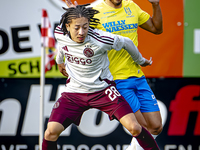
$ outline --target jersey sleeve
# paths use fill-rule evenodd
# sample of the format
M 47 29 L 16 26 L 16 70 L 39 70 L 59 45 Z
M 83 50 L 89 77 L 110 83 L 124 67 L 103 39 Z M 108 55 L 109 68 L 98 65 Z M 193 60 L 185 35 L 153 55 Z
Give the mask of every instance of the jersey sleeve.
M 124 42 L 124 37 L 116 34 L 113 34 L 109 32 L 104 31 L 97 29 L 96 29 L 99 33 L 100 34 L 103 41 L 104 42 L 102 42 L 104 46 L 103 46 L 105 50 L 106 47 L 106 50 L 110 50 L 114 49 L 118 51 L 122 49 L 123 48 L 125 43 Z
M 98 34 L 102 36 L 99 37 L 104 38 L 106 38 L 106 40 L 102 42 L 102 47 L 105 51 L 106 47 L 108 51 L 109 50 L 113 49 L 118 51 L 122 49 L 122 48 L 124 49 L 130 54 L 134 61 L 140 65 L 144 64 L 145 60 L 144 56 L 143 58 L 142 56 L 138 49 L 135 45 L 132 40 L 126 37 L 125 37 L 118 35 L 103 31 L 97 29 L 95 30 L 99 32 Z M 110 41 L 110 43 L 105 43 L 109 41 Z
M 150 17 L 150 15 L 146 12 L 141 9 L 136 3 L 135 5 L 135 9 L 137 10 L 138 14 L 138 25 L 140 25 L 146 22 Z
M 146 59 L 145 59 L 139 51 L 138 49 L 132 41 L 133 40 L 128 39 L 130 38 L 124 37 L 124 46 L 123 48 L 130 54 L 132 58 L 136 63 L 140 65 L 144 64 Z
M 59 46 L 57 54 L 56 59 L 57 64 L 60 64 L 64 63 L 64 55 L 60 45 Z
M 63 34 L 63 33 L 60 28 L 60 26 L 57 26 L 54 32 L 55 37 L 58 43 L 58 50 L 57 54 L 56 59 L 57 64 L 61 64 L 64 63 L 64 55 L 62 49 L 61 43 L 60 42 L 62 38 Z

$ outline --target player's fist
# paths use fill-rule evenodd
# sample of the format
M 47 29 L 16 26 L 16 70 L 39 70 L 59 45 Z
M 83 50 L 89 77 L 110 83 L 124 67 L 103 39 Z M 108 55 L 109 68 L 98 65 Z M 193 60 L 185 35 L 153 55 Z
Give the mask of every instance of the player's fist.
M 77 1 L 74 1 L 74 5 L 71 1 L 72 0 L 65 0 L 66 5 L 69 7 L 76 7 L 78 5 Z
M 63 62 L 62 64 L 58 64 L 58 68 L 61 73 L 65 76 L 68 77 L 68 75 L 65 69 L 65 66 Z
M 150 60 L 145 59 L 147 60 L 145 60 L 144 64 L 141 65 L 142 67 L 151 66 L 153 62 L 152 59 L 152 57 L 150 57 Z

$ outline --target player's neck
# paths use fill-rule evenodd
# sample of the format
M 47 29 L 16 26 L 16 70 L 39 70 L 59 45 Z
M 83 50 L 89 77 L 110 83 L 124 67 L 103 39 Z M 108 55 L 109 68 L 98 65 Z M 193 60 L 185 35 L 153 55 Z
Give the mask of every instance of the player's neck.
M 113 4 L 110 0 L 105 0 L 105 3 L 111 7 L 115 8 L 118 9 L 116 8 L 121 8 L 122 7 L 122 3 L 119 5 L 117 5 Z

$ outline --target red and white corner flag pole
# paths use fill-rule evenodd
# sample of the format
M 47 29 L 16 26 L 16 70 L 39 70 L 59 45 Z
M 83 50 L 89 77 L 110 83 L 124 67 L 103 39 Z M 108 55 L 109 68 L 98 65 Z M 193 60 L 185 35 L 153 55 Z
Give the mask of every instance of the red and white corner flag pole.
M 40 116 L 39 135 L 39 146 L 40 150 L 42 150 L 42 145 L 44 134 L 44 95 L 45 77 L 45 73 L 50 70 L 53 65 L 55 65 L 55 62 L 54 57 L 56 53 L 55 44 L 55 40 L 53 35 L 53 31 L 52 31 L 50 22 L 48 17 L 47 12 L 45 9 L 42 9 L 42 13 L 41 32 L 41 41 L 42 45 L 41 52 L 41 63 L 40 88 Z
M 40 114 L 39 119 L 40 117 L 39 126 L 39 150 L 42 150 L 42 143 L 44 135 L 44 93 L 45 77 L 45 47 L 44 42 L 45 44 L 45 39 L 43 35 L 45 34 L 43 29 L 46 25 L 45 26 L 46 22 L 46 19 L 45 19 L 47 15 L 45 10 L 43 8 L 42 10 L 42 14 L 41 31 L 41 36 L 42 34 L 41 43 L 42 43 L 41 50 L 41 62 L 40 79 Z
M 39 133 L 39 149 L 42 150 L 42 145 L 44 134 L 44 93 L 45 77 L 45 58 L 44 60 L 45 54 L 45 50 L 46 49 L 42 48 L 41 53 L 41 68 L 40 72 L 41 70 L 40 75 L 41 73 L 40 78 L 40 118 Z

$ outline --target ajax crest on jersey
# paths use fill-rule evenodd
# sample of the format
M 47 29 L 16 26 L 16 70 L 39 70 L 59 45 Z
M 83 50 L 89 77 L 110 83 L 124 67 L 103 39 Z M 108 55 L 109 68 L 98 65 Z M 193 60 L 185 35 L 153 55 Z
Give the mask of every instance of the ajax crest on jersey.
M 92 57 L 94 55 L 94 51 L 89 47 L 91 46 L 87 46 L 83 51 L 83 54 L 87 57 Z

